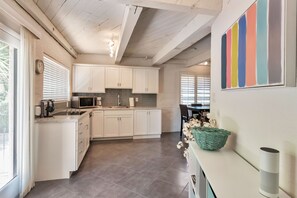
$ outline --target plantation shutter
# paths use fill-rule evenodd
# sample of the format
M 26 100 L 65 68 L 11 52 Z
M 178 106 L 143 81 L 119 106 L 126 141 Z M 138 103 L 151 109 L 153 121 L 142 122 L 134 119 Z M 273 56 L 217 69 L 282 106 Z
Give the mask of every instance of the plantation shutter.
M 195 77 L 194 75 L 182 74 L 181 77 L 181 84 L 180 88 L 181 92 L 180 98 L 181 100 L 181 104 L 184 104 L 189 105 L 195 102 Z
M 197 77 L 197 103 L 199 103 L 205 105 L 209 105 L 210 103 L 210 77 Z
M 62 65 L 46 57 L 43 58 L 44 62 L 44 70 L 43 91 L 43 99 L 52 99 L 56 101 L 68 101 L 69 99 L 70 92 L 69 77 L 69 69 Z

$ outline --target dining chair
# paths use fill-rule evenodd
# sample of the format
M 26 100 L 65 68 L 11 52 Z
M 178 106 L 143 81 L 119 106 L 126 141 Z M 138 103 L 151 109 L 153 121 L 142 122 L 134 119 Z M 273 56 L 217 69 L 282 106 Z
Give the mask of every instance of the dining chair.
M 183 123 L 188 121 L 189 120 L 189 116 L 188 109 L 187 105 L 180 104 L 181 121 L 180 137 L 180 139 L 182 139 L 182 135 L 183 133 L 182 131 L 183 127 Z

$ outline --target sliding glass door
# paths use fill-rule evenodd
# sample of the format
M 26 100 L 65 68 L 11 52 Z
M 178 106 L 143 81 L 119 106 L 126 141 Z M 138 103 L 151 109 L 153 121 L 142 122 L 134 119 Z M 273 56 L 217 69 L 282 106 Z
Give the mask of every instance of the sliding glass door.
M 18 60 L 18 39 L 13 36 L 2 29 L 0 29 L 0 197 L 16 197 L 19 192 L 18 161 L 17 151 L 18 147 L 18 135 L 16 131 L 16 100 L 17 96 L 16 87 L 16 76 Z

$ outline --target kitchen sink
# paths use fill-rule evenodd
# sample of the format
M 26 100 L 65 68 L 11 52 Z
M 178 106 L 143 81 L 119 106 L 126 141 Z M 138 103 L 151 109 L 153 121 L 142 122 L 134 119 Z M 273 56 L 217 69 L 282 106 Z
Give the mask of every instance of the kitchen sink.
M 64 111 L 60 112 L 53 114 L 53 116 L 66 115 L 81 115 L 85 113 L 87 111 L 79 111 L 69 112 Z

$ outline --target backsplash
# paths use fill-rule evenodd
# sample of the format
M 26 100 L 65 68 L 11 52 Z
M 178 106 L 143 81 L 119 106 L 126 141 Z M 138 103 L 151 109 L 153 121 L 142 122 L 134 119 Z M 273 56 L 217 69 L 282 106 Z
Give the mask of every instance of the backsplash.
M 120 99 L 121 105 L 125 106 L 129 106 L 129 97 L 131 97 L 138 98 L 138 102 L 135 101 L 135 106 L 138 107 L 156 107 L 157 105 L 157 94 L 132 94 L 132 90 L 130 89 L 106 89 L 106 93 L 73 93 L 73 96 L 97 96 L 102 98 L 102 106 L 116 106 L 117 104 L 117 98 L 118 94 L 120 95 Z

